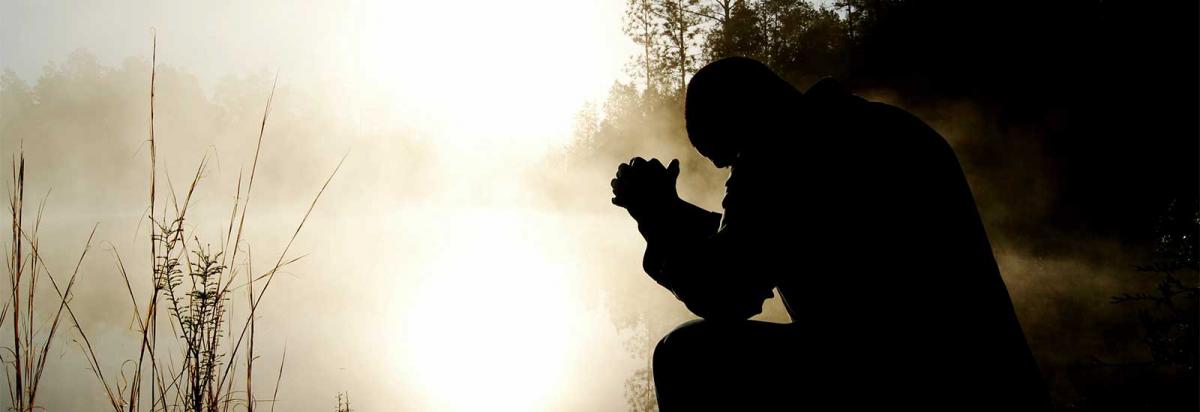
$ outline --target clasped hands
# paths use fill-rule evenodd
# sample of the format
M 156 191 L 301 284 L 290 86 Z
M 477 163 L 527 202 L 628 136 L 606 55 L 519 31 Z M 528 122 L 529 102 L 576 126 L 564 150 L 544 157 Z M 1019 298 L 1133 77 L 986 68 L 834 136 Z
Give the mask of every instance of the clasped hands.
M 667 207 L 679 199 L 676 188 L 676 182 L 680 172 L 678 159 L 672 160 L 666 167 L 657 159 L 653 158 L 648 161 L 640 157 L 635 157 L 630 162 L 619 165 L 615 178 L 611 180 L 613 194 L 612 203 L 625 209 L 636 219 L 647 214 Z

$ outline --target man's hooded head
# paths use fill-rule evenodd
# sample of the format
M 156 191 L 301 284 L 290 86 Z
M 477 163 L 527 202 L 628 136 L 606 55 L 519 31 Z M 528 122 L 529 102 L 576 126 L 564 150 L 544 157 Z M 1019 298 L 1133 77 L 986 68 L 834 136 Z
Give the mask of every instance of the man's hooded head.
M 765 138 L 773 130 L 780 130 L 787 113 L 795 107 L 802 94 L 762 63 L 752 59 L 740 57 L 730 57 L 713 62 L 700 69 L 692 78 L 688 85 L 685 107 L 686 126 L 689 138 L 700 153 L 711 160 L 718 167 L 730 166 L 745 147 L 755 139 Z

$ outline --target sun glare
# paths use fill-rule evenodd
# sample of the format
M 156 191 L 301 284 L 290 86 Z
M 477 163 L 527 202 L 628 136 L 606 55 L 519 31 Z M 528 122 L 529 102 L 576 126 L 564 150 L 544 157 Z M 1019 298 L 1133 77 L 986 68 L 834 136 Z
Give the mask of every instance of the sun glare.
M 526 188 L 504 176 L 516 163 L 568 142 L 576 114 L 586 101 L 600 99 L 621 73 L 626 54 L 619 24 L 621 2 L 552 0 L 428 2 L 395 2 L 379 0 L 362 5 L 357 69 L 368 93 L 383 105 L 388 117 L 416 123 L 450 163 L 441 192 L 447 197 L 513 199 Z M 573 352 L 584 346 L 572 328 L 586 312 L 572 299 L 569 266 L 547 249 L 553 228 L 537 224 L 537 214 L 514 209 L 463 208 L 439 210 L 435 234 L 443 252 L 426 265 L 418 287 L 402 313 L 404 374 L 418 386 L 424 410 L 544 410 L 561 400 Z M 471 182 L 488 181 L 484 188 Z
M 422 117 L 444 137 L 471 144 L 490 139 L 534 145 L 559 144 L 569 137 L 573 117 L 584 101 L 601 97 L 620 73 L 624 55 L 618 27 L 614 28 L 610 9 L 619 7 L 593 1 L 536 0 L 504 2 L 470 0 L 455 2 L 375 2 L 366 7 L 361 40 L 361 69 L 371 80 L 371 86 L 395 99 L 397 112 Z
M 571 350 L 581 343 L 572 341 L 574 320 L 583 316 L 583 309 L 570 298 L 569 277 L 565 266 L 557 264 L 531 229 L 529 219 L 520 212 L 461 211 L 444 232 L 444 241 L 449 247 L 431 265 L 416 293 L 417 299 L 407 311 L 403 338 L 409 372 L 421 387 L 428 408 L 435 410 L 490 411 L 524 411 L 545 409 L 562 392 L 560 385 L 569 369 Z

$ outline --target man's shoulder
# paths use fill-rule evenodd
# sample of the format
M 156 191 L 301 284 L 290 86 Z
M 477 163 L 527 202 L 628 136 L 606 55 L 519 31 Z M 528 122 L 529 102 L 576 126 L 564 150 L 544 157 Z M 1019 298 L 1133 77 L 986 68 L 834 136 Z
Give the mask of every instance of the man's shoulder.
M 915 150 L 953 156 L 953 151 L 947 140 L 927 123 L 912 113 L 899 107 L 879 102 L 870 102 L 867 110 L 876 121 L 874 125 L 883 128 L 882 135 L 890 135 L 891 139 L 897 143 Z
M 826 108 L 845 116 L 871 116 L 876 123 L 881 120 L 890 123 L 893 128 L 898 124 L 910 126 L 924 125 L 926 124 L 909 112 L 896 106 L 882 102 L 872 101 L 857 95 L 834 78 L 827 77 L 815 82 L 804 94 L 818 109 Z M 870 122 L 863 122 L 860 124 L 879 124 Z
M 808 107 L 809 111 L 815 109 L 825 115 L 835 115 L 860 106 L 868 101 L 854 94 L 840 82 L 831 77 L 821 78 L 804 92 L 805 99 L 809 102 Z
M 856 153 L 859 159 L 868 159 L 880 168 L 892 168 L 895 162 L 958 162 L 952 148 L 944 137 L 916 115 L 900 107 L 886 103 L 868 100 L 854 94 L 835 79 L 825 78 L 810 87 L 805 94 L 810 98 L 808 107 L 815 114 L 806 118 L 819 123 L 807 130 L 814 130 L 824 138 L 811 135 L 809 145 L 837 152 L 843 151 Z M 828 160 L 819 156 L 810 160 L 822 164 Z
M 859 139 L 868 138 L 881 149 L 906 151 L 939 152 L 952 155 L 952 149 L 943 136 L 912 112 L 891 104 L 869 100 L 853 94 L 834 79 L 823 79 L 809 89 L 816 95 L 817 102 L 827 102 L 830 110 L 838 112 L 827 116 L 824 120 L 841 123 L 843 127 L 833 126 L 834 129 L 848 127 L 845 130 Z M 867 142 L 857 141 L 856 146 Z
M 838 81 L 831 77 L 825 77 L 812 84 L 804 94 L 811 97 L 820 97 L 839 96 L 850 95 L 849 91 Z

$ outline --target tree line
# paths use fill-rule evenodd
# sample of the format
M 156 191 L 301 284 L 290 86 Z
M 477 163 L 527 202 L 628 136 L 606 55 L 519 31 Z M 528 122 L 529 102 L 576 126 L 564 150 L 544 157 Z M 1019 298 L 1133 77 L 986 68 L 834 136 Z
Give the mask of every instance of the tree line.
M 639 47 L 640 53 L 631 60 L 630 73 L 639 89 L 645 92 L 668 95 L 674 100 L 681 99 L 689 76 L 706 63 L 726 56 L 742 56 L 755 58 L 768 64 L 793 82 L 801 83 L 816 76 L 841 74 L 845 71 L 851 43 L 863 26 L 862 21 L 882 10 L 886 2 L 841 1 L 827 7 L 800 0 L 628 0 L 624 21 L 624 32 Z
M 868 33 L 881 16 L 901 2 L 893 0 L 839 0 L 825 5 L 803 0 L 627 0 L 623 21 L 624 32 L 639 51 L 629 59 L 626 69 L 629 80 L 615 83 L 604 102 L 585 104 L 576 119 L 574 156 L 602 162 L 617 160 L 629 153 L 657 153 L 681 158 L 685 168 L 702 178 L 682 184 L 696 190 L 720 177 L 702 165 L 708 163 L 687 146 L 683 126 L 682 107 L 687 83 L 695 71 L 712 61 L 729 56 L 751 57 L 764 62 L 791 83 L 802 89 L 824 77 L 848 78 Z
M 1196 153 L 1200 150 L 1196 90 L 1200 90 L 1200 36 L 1196 36 L 1200 2 L 1173 2 L 1150 7 L 1131 0 L 1066 0 L 1053 2 L 1014 0 L 853 0 L 818 3 L 801 0 L 628 0 L 623 22 L 626 35 L 638 46 L 627 67 L 628 80 L 615 83 L 605 100 L 585 105 L 576 121 L 576 142 L 567 159 L 597 169 L 596 182 L 606 182 L 617 165 L 635 155 L 680 158 L 684 170 L 678 188 L 685 197 L 719 199 L 722 176 L 690 147 L 683 126 L 682 105 L 689 77 L 704 64 L 729 55 L 760 59 L 801 91 L 823 77 L 833 77 L 857 93 L 906 108 L 946 134 L 967 173 L 993 244 L 1015 256 L 1086 263 L 1096 268 L 1127 267 L 1131 262 L 1096 253 L 1101 242 L 1116 242 L 1132 256 L 1155 256 L 1163 233 L 1156 225 L 1165 204 L 1180 204 L 1193 236 L 1200 188 Z M 1130 311 L 1105 309 L 1110 296 L 1144 289 L 1142 276 L 1110 278 L 1113 288 L 1049 292 L 1036 285 L 1013 293 L 1058 309 L 1047 312 L 1033 305 L 1018 307 L 1031 343 L 1060 410 L 1151 410 L 1153 405 L 1195 410 L 1195 310 L 1168 323 L 1139 321 L 1131 303 L 1116 306 Z M 1088 356 L 1108 346 L 1112 356 L 1135 363 L 1154 357 L 1154 367 L 1132 375 L 1130 369 L 1095 365 Z M 1176 297 L 1195 308 L 1195 264 L 1163 281 L 1187 292 Z M 564 199 L 574 207 L 612 207 L 599 195 Z M 1034 283 L 1069 282 L 1077 274 L 1058 273 Z M 1150 327 L 1162 324 L 1172 327 L 1168 335 Z M 565 179 L 557 185 L 573 188 L 581 183 Z

